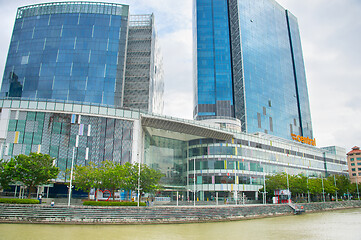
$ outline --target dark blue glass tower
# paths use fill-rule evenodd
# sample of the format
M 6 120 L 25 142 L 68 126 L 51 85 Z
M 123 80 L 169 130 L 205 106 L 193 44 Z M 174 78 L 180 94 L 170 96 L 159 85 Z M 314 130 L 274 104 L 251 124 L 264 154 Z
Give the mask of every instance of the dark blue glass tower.
M 195 100 L 196 104 L 195 115 L 197 119 L 218 116 L 232 116 L 233 108 L 232 79 L 231 53 L 228 16 L 228 7 L 226 1 L 208 0 L 197 0 L 196 5 L 197 13 L 196 18 L 197 30 L 195 34 L 196 39 L 194 48 L 197 51 L 195 61 L 197 66 L 195 69 L 197 72 L 197 79 Z
M 262 132 L 288 139 L 292 139 L 291 134 L 313 138 L 311 119 L 303 58 L 297 20 L 291 13 L 272 0 L 194 0 L 194 53 L 195 100 L 194 117 L 199 120 L 216 117 L 233 117 L 242 121 L 242 130 L 250 133 Z
M 121 106 L 124 78 L 128 20 L 128 5 L 88 2 L 64 2 L 33 5 L 20 8 L 18 10 L 3 79 L 1 97 L 15 97 L 45 99 L 55 99 L 75 101 Z

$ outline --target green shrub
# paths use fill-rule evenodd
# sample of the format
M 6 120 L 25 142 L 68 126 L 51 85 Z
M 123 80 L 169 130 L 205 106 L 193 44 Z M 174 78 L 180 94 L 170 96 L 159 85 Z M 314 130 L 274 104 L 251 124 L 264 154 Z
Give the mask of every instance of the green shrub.
M 39 200 L 31 199 L 22 199 L 6 198 L 0 198 L 0 203 L 13 204 L 39 204 Z
M 90 206 L 137 206 L 137 202 L 118 202 L 100 201 L 85 201 L 84 200 L 83 205 Z M 146 206 L 146 203 L 142 202 L 140 202 L 139 205 L 142 206 Z

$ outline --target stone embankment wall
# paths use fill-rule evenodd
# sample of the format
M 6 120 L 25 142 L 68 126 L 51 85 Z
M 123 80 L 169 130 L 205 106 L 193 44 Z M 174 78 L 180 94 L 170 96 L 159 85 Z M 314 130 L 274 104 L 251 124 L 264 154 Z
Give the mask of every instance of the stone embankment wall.
M 223 206 L 209 206 L 203 207 L 199 206 L 195 207 L 143 207 L 139 208 L 135 207 L 98 207 L 80 206 L 72 207 L 58 206 L 52 207 L 45 205 L 34 205 L 30 206 L 20 205 L 10 205 L 2 204 L 0 207 L 0 222 L 17 223 L 56 223 L 79 224 L 143 224 L 166 223 L 205 222 L 240 220 L 244 219 L 268 217 L 293 214 L 293 210 L 286 204 L 279 205 Z M 361 207 L 361 201 L 346 201 L 342 202 L 336 202 L 318 203 L 302 204 L 307 212 L 312 212 Z

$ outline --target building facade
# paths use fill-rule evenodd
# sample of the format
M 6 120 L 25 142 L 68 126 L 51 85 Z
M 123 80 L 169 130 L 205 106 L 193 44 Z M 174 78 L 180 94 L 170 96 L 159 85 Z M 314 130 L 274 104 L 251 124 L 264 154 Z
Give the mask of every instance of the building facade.
M 160 53 L 160 48 L 157 39 L 154 23 L 154 15 L 132 15 L 129 19 L 128 46 L 127 51 L 126 70 L 124 92 L 124 101 L 123 106 L 130 108 L 141 109 L 148 112 L 159 113 L 163 113 L 163 94 L 164 90 L 163 71 L 163 60 Z
M 161 181 L 164 186 L 163 196 L 175 196 L 177 191 L 186 199 L 214 200 L 215 196 L 237 198 L 244 194 L 251 199 L 258 199 L 259 189 L 263 187 L 265 177 L 276 173 L 303 174 L 308 177 L 319 176 L 327 176 L 331 174 L 344 174 L 347 168 L 344 149 L 343 153 L 319 148 L 265 134 L 248 134 L 234 129 L 225 127 L 221 124 L 181 119 L 144 113 L 138 111 L 88 104 L 77 104 L 72 102 L 4 99 L 0 101 L 1 114 L 0 119 L 0 158 L 9 159 L 19 154 L 28 154 L 33 151 L 49 154 L 56 159 L 56 165 L 61 171 L 56 182 L 65 182 L 69 177 L 66 170 L 71 168 L 73 147 L 75 151 L 74 163 L 80 165 L 90 162 L 100 163 L 105 160 L 121 163 L 141 161 L 149 166 L 162 172 L 164 176 Z
M 147 38 L 151 39 L 146 47 L 142 62 L 144 70 L 138 67 L 138 72 L 143 71 L 145 85 L 139 88 L 148 92 L 146 101 L 136 105 L 130 105 L 126 98 L 132 99 L 140 92 L 131 92 L 129 73 L 131 67 L 126 67 L 127 55 L 132 55 L 132 52 L 127 52 L 127 48 L 132 49 L 135 40 L 133 27 L 129 22 L 129 5 L 89 2 L 59 2 L 33 5 L 19 8 L 17 14 L 4 73 L 0 96 L 7 97 L 38 99 L 49 99 L 95 103 L 118 107 L 133 107 L 148 111 L 162 113 L 162 107 L 163 79 L 161 74 L 155 76 L 154 69 L 157 65 L 158 72 L 162 73 L 162 66 L 159 62 L 159 50 L 155 51 L 156 43 L 153 17 L 149 17 L 150 21 L 148 28 L 150 34 Z M 134 61 L 140 59 L 132 56 L 129 58 Z M 125 81 L 126 69 L 128 70 L 128 77 Z M 128 35 L 131 40 L 128 43 Z
M 33 152 L 48 154 L 56 159 L 55 164 L 61 171 L 55 183 L 68 182 L 72 160 L 77 165 L 85 165 L 91 162 L 98 163 L 107 160 L 119 163 L 140 162 L 160 171 L 165 175 L 160 181 L 164 186 L 163 195 L 174 196 L 179 191 L 183 199 L 213 200 L 216 196 L 237 198 L 244 195 L 252 199 L 257 199 L 259 190 L 263 185 L 266 176 L 277 173 L 302 174 L 309 176 L 326 176 L 330 174 L 343 174 L 347 166 L 341 149 L 323 149 L 300 143 L 310 141 L 300 136 L 299 132 L 289 132 L 298 135 L 294 141 L 264 133 L 244 133 L 245 126 L 239 114 L 243 111 L 236 94 L 242 94 L 242 79 L 246 79 L 242 66 L 237 60 L 232 31 L 227 33 L 240 18 L 223 25 L 228 18 L 223 12 L 238 13 L 233 5 L 238 1 L 202 1 L 195 9 L 202 9 L 213 16 L 216 40 L 206 35 L 214 28 L 206 28 L 198 32 L 197 38 L 207 40 L 197 61 L 206 67 L 197 71 L 218 85 L 210 92 L 217 92 L 219 100 L 198 105 L 201 112 L 208 113 L 215 119 L 207 119 L 207 114 L 199 114 L 204 121 L 188 120 L 156 115 L 163 108 L 161 99 L 163 88 L 162 63 L 155 35 L 153 14 L 128 17 L 128 6 L 116 4 L 76 2 L 42 4 L 19 8 L 5 70 L 0 102 L 0 158 L 9 159 L 17 155 Z M 204 80 L 202 90 L 212 89 L 213 85 Z M 200 22 L 202 27 L 211 26 L 207 18 Z M 214 44 L 214 55 L 207 51 L 209 44 Z M 237 67 L 241 67 L 238 73 L 241 78 L 234 80 Z M 277 114 L 267 108 L 262 114 Z M 271 99 L 269 106 L 274 106 L 275 100 Z M 229 88 L 238 90 L 229 94 Z M 225 77 L 219 82 L 217 77 Z M 209 2 L 215 3 L 209 8 Z
M 356 147 L 353 147 L 351 151 L 347 153 L 347 154 L 348 174 L 352 183 L 361 183 L 361 151 L 359 147 L 355 146 Z
M 194 83 L 195 88 L 194 109 L 194 118 L 199 120 L 211 118 L 236 118 L 242 121 L 242 131 L 252 133 L 261 132 L 288 139 L 292 139 L 291 134 L 306 137 L 313 139 L 312 127 L 306 79 L 297 19 L 290 13 L 273 0 L 262 1 L 244 0 L 194 0 L 193 24 L 194 42 Z

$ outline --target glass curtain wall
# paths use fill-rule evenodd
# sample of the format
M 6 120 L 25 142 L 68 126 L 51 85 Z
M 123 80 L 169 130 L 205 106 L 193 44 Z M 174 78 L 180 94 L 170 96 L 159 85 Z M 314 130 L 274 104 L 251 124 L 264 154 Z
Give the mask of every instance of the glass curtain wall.
M 238 2 L 240 24 L 241 32 L 244 73 L 247 109 L 247 124 L 248 132 L 263 132 L 278 136 L 283 138 L 290 139 L 292 134 L 313 138 L 305 75 L 300 41 L 297 22 L 296 18 L 287 12 L 286 10 L 273 0 L 263 1 L 243 0 Z
M 234 117 L 233 97 L 231 56 L 227 0 L 197 0 L 195 4 L 194 17 L 196 20 L 193 27 L 196 44 L 194 54 L 194 59 L 196 64 L 195 68 L 197 72 L 195 78 L 197 88 L 195 92 L 196 96 L 194 118 L 201 119 L 211 118 L 215 116 L 223 116 Z
M 187 170 L 187 142 L 169 138 L 158 136 L 153 136 L 146 132 L 145 136 L 144 159 L 144 163 L 154 169 L 161 171 L 164 176 L 161 180 L 161 184 L 163 184 L 167 190 L 174 189 L 182 189 L 186 186 Z
M 6 159 L 23 153 L 27 155 L 31 152 L 40 152 L 44 154 L 48 154 L 52 157 L 56 158 L 56 166 L 60 168 L 61 172 L 58 178 L 63 180 L 65 176 L 65 170 L 70 169 L 71 165 L 73 150 L 73 146 L 75 150 L 74 164 L 79 165 L 85 165 L 90 162 L 99 163 L 106 160 L 122 163 L 131 162 L 132 156 L 133 122 L 119 119 L 84 116 L 73 114 L 34 112 L 21 111 L 11 110 L 7 136 L 5 143 L 7 150 Z M 78 148 L 74 145 L 78 137 Z
M 14 28 L 4 73 L 1 91 L 1 97 L 19 97 L 35 99 L 55 99 L 77 101 L 121 106 L 122 91 L 124 78 L 124 65 L 128 20 L 128 6 L 115 4 L 76 2 L 68 2 L 64 3 L 56 3 L 42 4 L 19 8 Z

